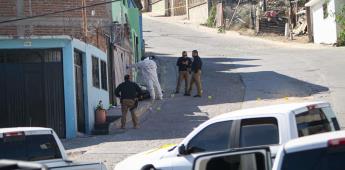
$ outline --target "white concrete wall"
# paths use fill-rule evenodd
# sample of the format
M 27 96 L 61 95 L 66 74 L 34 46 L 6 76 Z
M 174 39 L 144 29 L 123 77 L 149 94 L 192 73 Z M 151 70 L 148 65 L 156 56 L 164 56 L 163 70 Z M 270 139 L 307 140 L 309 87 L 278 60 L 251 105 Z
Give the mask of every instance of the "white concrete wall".
M 337 42 L 337 27 L 334 14 L 335 10 L 335 4 L 334 0 L 330 0 L 328 4 L 328 13 L 329 13 L 328 17 L 324 19 L 323 14 L 323 8 L 322 6 L 324 1 L 320 1 L 320 2 L 311 7 L 312 16 L 313 20 L 314 43 L 333 44 Z
M 201 24 L 207 23 L 206 22 L 208 18 L 209 13 L 208 4 L 206 3 L 204 4 L 203 4 L 199 6 L 194 7 L 189 9 L 189 18 L 191 22 Z
M 166 12 L 166 1 L 168 0 L 162 0 L 153 4 L 152 5 L 152 14 L 155 16 L 165 16 Z

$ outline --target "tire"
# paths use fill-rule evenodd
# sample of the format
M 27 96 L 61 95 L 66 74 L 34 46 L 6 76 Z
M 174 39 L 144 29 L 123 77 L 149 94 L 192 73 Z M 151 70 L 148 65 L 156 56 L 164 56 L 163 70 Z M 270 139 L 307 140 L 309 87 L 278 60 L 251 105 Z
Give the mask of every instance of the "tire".
M 145 165 L 145 166 L 140 169 L 142 170 L 156 170 L 156 168 L 152 165 Z

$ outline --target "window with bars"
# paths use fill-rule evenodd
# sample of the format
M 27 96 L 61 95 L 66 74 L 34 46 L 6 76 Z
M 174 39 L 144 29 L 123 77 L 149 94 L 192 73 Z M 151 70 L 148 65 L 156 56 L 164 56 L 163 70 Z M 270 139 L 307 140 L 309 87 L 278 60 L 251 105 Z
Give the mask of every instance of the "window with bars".
M 100 88 L 99 68 L 99 59 L 93 56 L 92 57 L 92 74 L 93 86 L 97 88 Z
M 107 90 L 108 90 L 107 79 L 107 67 L 106 62 L 101 60 L 100 64 L 101 62 L 101 85 L 102 89 Z

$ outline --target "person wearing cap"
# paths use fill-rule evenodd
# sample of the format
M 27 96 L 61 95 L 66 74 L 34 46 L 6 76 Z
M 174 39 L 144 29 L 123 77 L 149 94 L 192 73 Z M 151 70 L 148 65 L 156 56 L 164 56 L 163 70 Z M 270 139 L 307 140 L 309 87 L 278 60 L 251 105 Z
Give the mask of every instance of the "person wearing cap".
M 129 75 L 125 75 L 124 79 L 125 81 L 118 86 L 115 90 L 115 95 L 120 98 L 121 104 L 122 117 L 121 120 L 121 129 L 125 129 L 127 114 L 128 110 L 130 110 L 134 127 L 135 129 L 139 128 L 139 124 L 137 116 L 135 112 L 135 110 L 138 105 L 138 98 L 142 93 L 142 91 L 140 87 L 135 83 L 131 81 L 131 76 Z
M 191 66 L 192 60 L 187 56 L 187 52 L 185 51 L 182 52 L 182 57 L 179 57 L 176 64 L 178 66 L 179 74 L 177 82 L 177 86 L 176 89 L 175 94 L 178 94 L 180 89 L 181 82 L 184 81 L 185 81 L 185 95 L 188 95 L 189 71 Z
M 142 61 L 139 62 L 135 64 L 127 66 L 127 68 L 136 68 L 140 70 L 142 74 L 143 78 L 143 79 L 145 82 L 148 90 L 150 94 L 151 99 L 153 100 L 158 99 L 156 100 L 161 100 L 163 99 L 163 95 L 162 91 L 158 78 L 157 71 L 157 67 L 156 63 L 152 60 L 149 59 L 149 57 L 141 57 Z M 157 96 L 156 94 L 157 91 Z
M 187 95 L 190 96 L 192 91 L 193 85 L 196 84 L 197 90 L 197 95 L 193 96 L 196 97 L 201 97 L 202 95 L 202 91 L 201 76 L 202 64 L 203 64 L 201 59 L 198 54 L 198 51 L 196 50 L 194 50 L 192 51 L 193 61 L 191 65 L 191 68 L 192 76 L 190 81 L 188 93 Z

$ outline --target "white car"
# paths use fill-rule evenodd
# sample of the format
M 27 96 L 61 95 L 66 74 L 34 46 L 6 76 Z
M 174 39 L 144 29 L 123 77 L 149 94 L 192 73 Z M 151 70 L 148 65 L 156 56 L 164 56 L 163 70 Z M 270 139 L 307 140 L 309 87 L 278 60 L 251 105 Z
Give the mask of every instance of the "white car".
M 331 108 L 329 103 L 325 102 L 311 102 L 307 103 L 285 104 L 235 111 L 215 117 L 201 124 L 194 130 L 178 145 L 168 145 L 141 153 L 132 156 L 117 164 L 114 170 L 147 170 L 151 169 L 172 170 L 191 170 L 196 157 L 206 153 L 225 150 L 233 148 L 238 148 L 269 145 L 272 150 L 272 155 L 274 156 L 279 146 L 294 138 L 331 131 L 340 130 L 339 125 L 334 113 Z
M 345 141 L 345 131 L 340 131 L 336 132 L 331 132 L 309 136 L 291 140 L 281 147 L 278 152 L 272 168 L 271 156 L 269 147 L 242 148 L 240 149 L 231 149 L 227 151 L 208 153 L 198 156 L 194 162 L 193 170 L 229 170 L 227 169 L 236 170 L 343 170 L 345 165 Z
M 33 127 L 18 127 L 16 128 L 0 128 L 0 167 L 9 167 L 4 169 L 10 169 L 16 166 L 37 166 L 37 169 L 42 169 L 40 166 L 44 167 L 51 170 L 59 169 L 72 170 L 105 170 L 106 168 L 103 163 L 76 163 L 72 161 L 68 160 L 65 150 L 60 140 L 56 134 L 53 130 L 49 128 Z
M 273 170 L 343 170 L 345 166 L 345 147 L 345 131 L 339 131 L 337 132 L 332 132 L 315 135 L 310 136 L 297 139 L 290 141 L 283 146 L 279 151 L 276 158 L 273 166 Z

